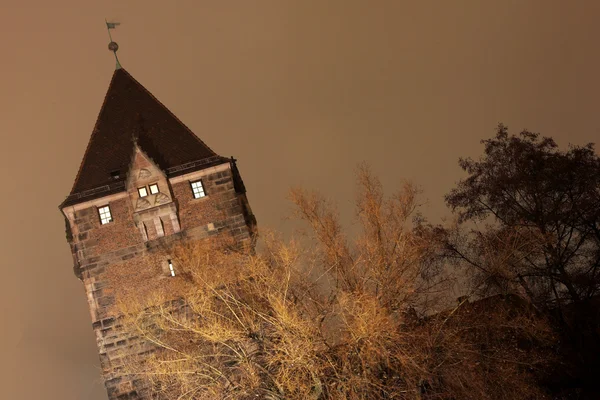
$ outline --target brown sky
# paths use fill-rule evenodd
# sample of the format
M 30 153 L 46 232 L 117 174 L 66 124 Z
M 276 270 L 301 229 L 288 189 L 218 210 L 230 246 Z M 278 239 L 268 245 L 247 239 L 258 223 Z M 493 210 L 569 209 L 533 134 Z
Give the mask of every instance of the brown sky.
M 500 120 L 514 131 L 527 128 L 556 138 L 561 145 L 598 141 L 600 130 L 598 121 L 600 1 L 554 1 L 400 1 L 301 0 L 293 1 L 52 1 L 0 0 L 2 55 L 0 62 L 0 161 L 3 174 L 1 241 L 4 271 L 0 284 L 1 327 L 0 332 L 0 397 L 13 400 L 30 399 L 92 400 L 107 399 L 100 381 L 95 341 L 82 285 L 72 273 L 72 262 L 57 205 L 68 195 L 114 68 L 114 60 L 108 51 L 104 18 L 116 17 L 123 23 L 114 32 L 123 66 L 219 154 L 237 157 L 259 225 L 288 230 L 282 219 L 289 207 L 283 197 L 291 185 L 303 184 L 339 201 L 345 223 L 352 216 L 353 169 L 360 160 L 368 161 L 387 187 L 394 189 L 401 178 L 415 179 L 429 200 L 427 215 L 436 222 L 447 212 L 441 198 L 462 175 L 457 165 L 457 157 L 481 153 L 480 139 L 491 136 Z

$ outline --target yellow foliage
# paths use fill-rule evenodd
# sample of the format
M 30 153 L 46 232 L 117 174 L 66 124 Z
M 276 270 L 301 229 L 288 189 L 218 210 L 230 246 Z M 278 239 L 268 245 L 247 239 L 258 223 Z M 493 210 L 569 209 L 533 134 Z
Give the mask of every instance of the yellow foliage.
M 177 285 L 166 285 L 143 298 L 123 297 L 120 301 L 124 324 L 158 349 L 152 356 L 129 360 L 125 372 L 151 380 L 155 398 L 172 399 L 426 399 L 461 399 L 544 398 L 525 371 L 543 363 L 542 355 L 514 350 L 518 338 L 548 341 L 552 339 L 543 321 L 522 307 L 514 314 L 486 310 L 485 315 L 463 312 L 460 306 L 451 312 L 432 314 L 431 303 L 445 287 L 444 276 L 427 260 L 435 245 L 414 231 L 411 220 L 418 208 L 418 191 L 413 185 L 405 184 L 400 192 L 386 199 L 380 183 L 365 166 L 360 168 L 358 176 L 357 214 L 363 228 L 360 237 L 351 244 L 344 234 L 333 207 L 318 194 L 293 189 L 291 196 L 299 217 L 312 226 L 314 246 L 304 247 L 298 242 L 285 243 L 270 232 L 261 233 L 261 250 L 255 253 L 249 249 L 235 251 L 211 242 L 187 243 L 172 251 L 185 279 Z

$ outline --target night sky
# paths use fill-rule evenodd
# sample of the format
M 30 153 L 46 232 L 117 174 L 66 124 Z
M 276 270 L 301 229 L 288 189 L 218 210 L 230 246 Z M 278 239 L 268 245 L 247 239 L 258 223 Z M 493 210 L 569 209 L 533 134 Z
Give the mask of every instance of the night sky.
M 84 288 L 74 275 L 62 217 L 57 206 L 69 193 L 115 66 L 114 57 L 107 49 L 108 37 L 103 18 L 113 18 L 123 23 L 111 33 L 120 46 L 119 57 L 123 66 L 221 156 L 236 156 L 259 226 L 291 232 L 290 225 L 283 219 L 291 209 L 284 196 L 291 185 L 312 188 L 339 202 L 343 223 L 352 225 L 355 166 L 366 160 L 390 191 L 398 188 L 401 179 L 411 179 L 421 186 L 428 204 L 424 212 L 434 223 L 449 215 L 442 198 L 463 175 L 456 162 L 459 156 L 479 156 L 483 148 L 479 141 L 492 136 L 498 122 L 504 122 L 513 133 L 526 128 L 555 138 L 561 146 L 599 141 L 600 129 L 598 120 L 600 1 L 397 1 L 304 0 L 290 1 L 52 1 L 0 0 L 2 55 L 0 62 L 0 161 L 3 174 L 1 241 L 4 273 L 0 283 L 0 354 L 2 399 L 106 400 Z

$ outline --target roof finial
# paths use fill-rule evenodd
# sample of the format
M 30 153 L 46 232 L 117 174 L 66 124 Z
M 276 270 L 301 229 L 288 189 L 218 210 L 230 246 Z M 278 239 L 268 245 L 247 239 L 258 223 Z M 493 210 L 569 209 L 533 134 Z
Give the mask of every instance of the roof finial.
M 110 42 L 108 46 L 108 49 L 113 52 L 116 60 L 116 69 L 120 69 L 121 67 L 116 53 L 119 47 L 117 43 L 113 41 L 111 35 L 110 30 L 117 28 L 115 27 L 121 24 L 118 22 L 109 22 L 105 19 L 106 24 L 109 36 Z

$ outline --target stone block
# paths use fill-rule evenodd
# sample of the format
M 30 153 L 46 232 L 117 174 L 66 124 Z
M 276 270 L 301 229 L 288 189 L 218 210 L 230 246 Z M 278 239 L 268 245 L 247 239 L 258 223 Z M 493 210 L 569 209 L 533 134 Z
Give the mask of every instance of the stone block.
M 127 393 L 123 394 L 122 394 L 115 398 L 118 400 L 137 400 L 138 398 L 137 392 L 135 391 Z
M 93 229 L 94 228 L 92 224 L 88 222 L 84 222 L 86 223 L 83 223 L 78 227 L 80 232 L 84 233 Z
M 86 273 L 90 273 L 90 271 L 93 271 L 97 266 L 97 264 L 89 264 L 87 265 L 81 266 L 80 269 L 81 273 L 88 272 Z
M 102 307 L 109 307 L 115 304 L 115 300 L 114 296 L 106 296 L 97 299 L 98 305 Z
M 91 238 L 82 242 L 83 246 L 86 248 L 88 248 L 93 247 L 98 245 L 98 239 L 96 238 Z
M 76 219 L 77 218 L 81 218 L 89 216 L 95 215 L 95 208 L 93 207 L 90 207 L 76 211 L 74 215 Z

